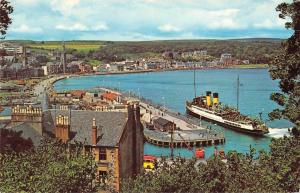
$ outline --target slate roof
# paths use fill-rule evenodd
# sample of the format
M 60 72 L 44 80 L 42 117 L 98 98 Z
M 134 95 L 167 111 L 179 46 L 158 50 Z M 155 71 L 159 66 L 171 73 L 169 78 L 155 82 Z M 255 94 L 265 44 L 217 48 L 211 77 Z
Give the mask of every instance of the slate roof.
M 163 118 L 159 117 L 159 118 L 154 120 L 154 122 L 158 123 L 160 125 L 164 126 L 170 123 L 172 123 L 172 122 Z
M 127 113 L 123 112 L 104 112 L 90 111 L 72 110 L 70 115 L 70 111 L 66 110 L 56 110 L 52 109 L 44 112 L 44 120 L 43 122 L 44 126 L 44 130 L 54 133 L 54 129 L 55 125 L 54 124 L 55 116 L 61 115 L 65 116 L 69 116 L 70 121 L 71 125 L 70 132 L 71 130 L 71 142 L 81 142 L 87 145 L 92 145 L 92 119 L 95 118 L 96 120 L 96 124 L 98 128 L 97 133 L 98 137 L 97 144 L 98 146 L 102 146 L 113 147 L 118 146 L 119 141 L 122 135 L 124 129 L 127 122 Z
M 30 123 L 22 122 L 20 123 L 11 123 L 4 128 L 7 129 L 12 130 L 17 132 L 22 131 L 21 137 L 25 138 L 26 139 L 31 139 L 35 147 L 36 146 L 40 145 L 40 142 L 42 138 L 42 136 Z

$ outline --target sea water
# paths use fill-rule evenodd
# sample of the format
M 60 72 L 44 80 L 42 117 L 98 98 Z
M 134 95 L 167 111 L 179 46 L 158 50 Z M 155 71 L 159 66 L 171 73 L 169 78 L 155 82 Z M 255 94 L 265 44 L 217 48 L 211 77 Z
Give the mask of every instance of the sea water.
M 199 95 L 205 94 L 205 91 L 219 92 L 220 102 L 226 104 L 233 106 L 237 106 L 237 76 L 239 76 L 239 109 L 243 114 L 258 118 L 261 112 L 263 119 L 271 129 L 269 134 L 263 137 L 257 137 L 223 128 L 214 124 L 204 123 L 221 130 L 225 131 L 226 143 L 223 145 L 218 145 L 218 148 L 223 148 L 227 153 L 230 149 L 245 153 L 249 152 L 250 145 L 258 151 L 263 149 L 268 151 L 272 137 L 280 137 L 288 133 L 286 128 L 292 126 L 287 120 L 271 121 L 268 118 L 268 114 L 273 109 L 278 107 L 276 103 L 270 100 L 270 94 L 273 92 L 279 92 L 278 81 L 270 79 L 268 69 L 215 69 L 213 70 L 196 70 L 196 94 Z M 175 111 L 185 114 L 185 102 L 194 98 L 194 70 L 186 70 L 184 71 L 169 71 L 150 73 L 107 75 L 84 76 L 65 79 L 55 83 L 54 88 L 59 91 L 75 89 L 89 89 L 95 87 L 108 87 L 120 89 L 121 91 L 136 95 L 151 100 L 156 103 L 163 105 Z M 171 149 L 155 146 L 145 142 L 144 153 L 159 156 L 168 156 Z M 177 148 L 173 154 L 191 158 L 195 153 L 185 148 Z M 206 158 L 213 154 L 214 146 L 205 147 Z

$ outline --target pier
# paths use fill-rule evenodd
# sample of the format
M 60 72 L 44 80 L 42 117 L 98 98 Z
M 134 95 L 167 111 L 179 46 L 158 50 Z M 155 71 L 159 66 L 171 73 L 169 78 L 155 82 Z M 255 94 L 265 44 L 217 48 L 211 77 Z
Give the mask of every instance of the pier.
M 187 148 L 192 147 L 200 147 L 205 146 L 216 145 L 225 143 L 225 139 L 224 135 L 216 133 L 216 132 L 209 130 L 188 130 L 174 131 L 173 135 L 173 139 L 172 140 L 171 133 L 166 132 L 162 132 L 155 130 L 151 130 L 144 126 L 144 136 L 146 140 L 150 143 L 154 145 L 165 147 L 171 147 L 171 146 L 173 142 L 173 147 L 183 147 Z
M 196 122 L 195 120 L 179 114 L 170 110 L 165 107 L 155 106 L 148 103 L 144 101 L 140 101 L 142 119 L 141 119 L 144 124 L 144 134 L 145 140 L 154 145 L 165 147 L 183 147 L 187 148 L 194 147 L 200 147 L 213 145 L 224 144 L 225 142 L 225 136 L 223 132 L 201 126 L 200 122 Z M 149 127 L 149 125 L 152 125 L 155 118 L 162 118 L 176 125 L 176 128 L 165 132 Z

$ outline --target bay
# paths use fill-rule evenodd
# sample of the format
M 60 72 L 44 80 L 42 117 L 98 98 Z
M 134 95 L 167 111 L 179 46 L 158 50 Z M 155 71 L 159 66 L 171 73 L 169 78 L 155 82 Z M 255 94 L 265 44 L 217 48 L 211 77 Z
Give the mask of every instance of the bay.
M 117 88 L 124 92 L 131 93 L 151 100 L 156 103 L 163 105 L 175 111 L 185 114 L 185 101 L 190 100 L 194 97 L 193 70 L 185 70 L 183 71 L 167 71 L 151 73 L 124 74 L 112 75 L 99 75 L 75 77 L 62 80 L 55 83 L 54 88 L 59 91 L 78 89 L 88 89 L 96 87 L 104 87 Z M 239 108 L 242 113 L 254 117 L 258 117 L 260 112 L 262 112 L 262 116 L 267 125 L 273 128 L 284 128 L 291 127 L 291 124 L 285 120 L 269 121 L 267 113 L 279 106 L 269 99 L 271 93 L 280 91 L 277 80 L 272 80 L 267 69 L 216 69 L 212 70 L 196 70 L 196 87 L 197 95 L 204 94 L 206 90 L 219 93 L 220 102 L 236 107 L 237 99 L 237 75 L 240 79 L 239 100 Z M 218 148 L 223 148 L 226 152 L 233 150 L 244 153 L 249 152 L 250 145 L 258 150 L 264 149 L 267 150 L 272 137 L 276 137 L 281 136 L 288 131 L 285 129 L 271 129 L 269 134 L 264 137 L 256 137 L 226 129 L 224 129 L 225 133 L 226 141 L 225 145 L 219 145 Z M 169 148 L 164 148 L 145 143 L 144 149 L 144 153 L 159 156 L 166 156 L 170 154 Z M 192 157 L 194 152 L 183 148 L 179 148 L 175 150 L 175 155 L 187 157 Z M 212 155 L 214 147 L 205 147 L 206 156 Z M 224 128 L 208 123 L 203 123 L 219 129 Z

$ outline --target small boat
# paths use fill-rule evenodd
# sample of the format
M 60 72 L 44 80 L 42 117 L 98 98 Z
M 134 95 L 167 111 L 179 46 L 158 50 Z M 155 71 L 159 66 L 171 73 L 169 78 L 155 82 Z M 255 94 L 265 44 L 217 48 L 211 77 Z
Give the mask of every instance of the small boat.
M 4 109 L 1 105 L 0 108 L 0 114 Z

